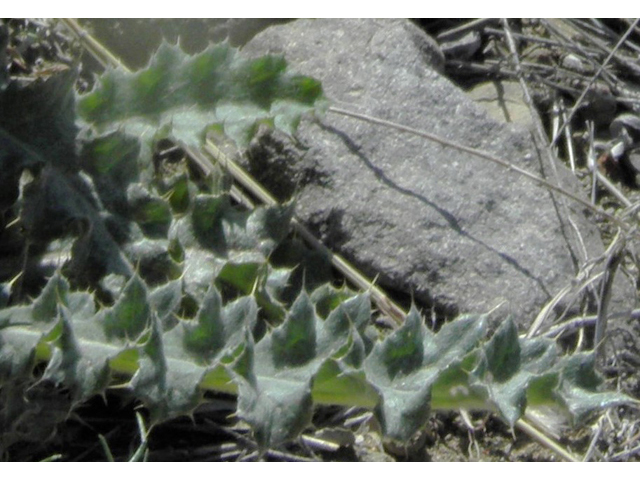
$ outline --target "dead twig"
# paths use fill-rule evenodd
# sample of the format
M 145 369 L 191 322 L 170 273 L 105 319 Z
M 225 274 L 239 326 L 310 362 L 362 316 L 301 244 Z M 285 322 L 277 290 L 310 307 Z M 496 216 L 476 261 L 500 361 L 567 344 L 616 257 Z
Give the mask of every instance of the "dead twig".
M 638 23 L 638 19 L 636 19 L 630 26 L 620 42 L 611 50 L 607 45 L 600 41 L 596 35 L 590 35 L 580 32 L 585 41 L 589 42 L 604 53 L 608 53 L 615 60 L 625 67 L 636 77 L 640 76 L 640 67 L 628 59 L 621 55 L 618 51 L 622 44 L 626 43 L 628 37 L 634 30 Z M 580 24 L 587 28 L 590 27 L 586 23 L 578 19 L 568 20 L 574 24 Z M 611 40 L 614 40 L 617 36 L 616 32 L 612 32 L 608 35 Z
M 633 27 L 637 26 L 640 19 L 636 19 L 631 27 L 628 28 L 624 35 L 623 35 L 593 76 L 584 88 L 582 93 L 575 103 L 566 120 L 563 124 L 558 133 L 551 141 L 551 145 L 554 145 L 558 139 L 561 131 L 570 123 L 579 107 L 589 91 L 591 87 L 600 76 L 610 61 L 614 56 L 616 51 L 620 48 L 627 38 L 633 31 Z
M 449 40 L 453 39 L 469 31 L 481 29 L 483 27 L 497 22 L 497 19 L 493 18 L 484 18 L 480 19 L 476 19 L 454 28 L 445 31 L 440 33 L 436 37 L 437 42 L 445 42 Z
M 604 276 L 601 285 L 594 342 L 598 355 L 601 357 L 604 351 L 603 345 L 608 319 L 607 312 L 613 288 L 613 284 L 614 278 L 623 258 L 626 242 L 625 237 L 619 230 L 616 236 L 612 243 L 612 248 L 610 247 L 611 252 L 607 259 L 604 270 Z
M 547 31 L 559 39 L 558 41 L 562 44 L 565 49 L 579 53 L 582 59 L 586 60 L 595 71 L 600 67 L 600 65 L 595 58 L 602 56 L 599 50 L 590 49 L 579 44 L 567 36 L 549 20 L 541 20 L 542 23 Z M 611 73 L 604 69 L 602 79 L 606 82 L 609 87 L 615 87 L 617 80 Z
M 518 419 L 516 426 L 533 438 L 557 454 L 563 459 L 570 462 L 578 462 L 581 461 L 555 441 L 551 440 L 548 436 L 544 434 L 527 422 Z
M 549 39 L 542 37 L 529 35 L 525 35 L 520 33 L 512 32 L 513 39 L 522 40 L 532 43 L 538 43 L 538 44 L 550 47 L 559 47 L 586 56 L 589 54 L 593 55 L 599 51 L 593 50 L 587 53 L 587 49 L 581 47 L 571 42 L 562 41 Z M 484 29 L 485 33 L 500 36 L 504 36 L 507 34 L 502 30 L 488 27 Z
M 589 462 L 594 453 L 596 448 L 596 446 L 602 432 L 602 416 L 598 421 L 594 429 L 595 431 L 593 435 L 588 448 L 582 460 L 584 462 Z
M 559 175 L 556 166 L 557 158 L 554 153 L 552 145 L 548 143 L 542 122 L 533 102 L 532 98 L 521 67 L 516 45 L 507 19 L 502 19 L 501 22 L 503 26 L 514 66 L 524 95 L 525 102 L 529 108 L 538 142 L 545 147 L 544 149 L 546 153 L 548 162 L 551 168 L 556 181 L 556 185 L 560 185 Z M 575 236 L 580 244 L 584 244 L 580 231 L 571 220 L 571 213 L 562 197 L 560 202 L 564 210 L 565 216 L 574 230 Z M 586 256 L 582 260 L 587 261 Z
M 122 68 L 126 71 L 130 71 L 112 52 L 105 48 L 90 35 L 73 19 L 66 18 L 60 20 L 81 42 L 83 45 L 102 66 L 103 68 L 112 67 L 117 67 Z

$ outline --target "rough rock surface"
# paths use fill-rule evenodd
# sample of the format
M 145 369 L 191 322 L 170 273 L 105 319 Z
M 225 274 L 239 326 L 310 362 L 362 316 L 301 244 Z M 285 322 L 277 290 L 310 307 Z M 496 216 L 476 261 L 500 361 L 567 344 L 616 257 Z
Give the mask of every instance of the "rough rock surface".
M 249 151 L 250 168 L 260 181 L 282 198 L 297 197 L 297 215 L 329 246 L 339 252 L 386 288 L 407 292 L 445 314 L 489 311 L 501 302 L 523 328 L 528 327 L 543 306 L 561 289 L 571 283 L 581 265 L 603 253 L 603 245 L 597 230 L 580 207 L 495 164 L 448 147 L 351 118 L 329 113 L 322 119 L 304 119 L 295 144 L 272 132 L 263 133 Z M 525 128 L 496 121 L 439 72 L 442 60 L 431 39 L 406 20 L 301 20 L 267 29 L 247 44 L 243 52 L 254 55 L 283 53 L 294 70 L 321 79 L 328 99 L 335 105 L 415 127 L 456 142 L 494 154 L 532 172 L 554 179 L 553 171 Z M 575 192 L 578 184 L 563 166 L 556 165 L 562 184 Z M 581 233 L 583 248 L 568 217 Z

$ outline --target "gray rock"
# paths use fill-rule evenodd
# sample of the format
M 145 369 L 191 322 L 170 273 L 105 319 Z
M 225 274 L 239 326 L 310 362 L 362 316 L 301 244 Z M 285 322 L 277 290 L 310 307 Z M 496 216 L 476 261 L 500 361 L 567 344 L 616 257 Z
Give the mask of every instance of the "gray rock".
M 581 207 L 483 159 L 419 138 L 329 112 L 323 119 L 304 119 L 294 143 L 275 133 L 263 132 L 249 150 L 249 170 L 282 199 L 296 196 L 298 216 L 326 243 L 389 290 L 401 291 L 449 316 L 467 312 L 486 312 L 504 301 L 520 326 L 527 329 L 542 307 L 562 288 L 571 284 L 580 266 L 603 253 L 603 245 L 598 232 Z M 440 73 L 442 57 L 433 41 L 408 20 L 301 20 L 264 30 L 244 47 L 246 55 L 284 54 L 293 70 L 321 79 L 327 96 L 338 106 L 419 128 L 450 140 L 494 154 L 532 172 L 553 179 L 552 169 L 534 144 L 530 133 L 523 127 L 496 121 Z M 571 191 L 579 191 L 577 182 L 562 165 L 555 165 L 562 184 Z M 567 218 L 567 212 L 582 237 L 582 246 Z M 615 308 L 629 308 L 629 302 L 623 299 Z

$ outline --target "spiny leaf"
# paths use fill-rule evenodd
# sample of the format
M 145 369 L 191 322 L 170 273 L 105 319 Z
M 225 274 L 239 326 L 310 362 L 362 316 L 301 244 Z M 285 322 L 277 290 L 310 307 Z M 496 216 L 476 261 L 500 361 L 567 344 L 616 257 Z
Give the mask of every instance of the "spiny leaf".
M 238 415 L 251 424 L 262 450 L 297 436 L 311 419 L 313 401 L 370 406 L 377 404 L 376 411 L 387 436 L 405 441 L 423 423 L 429 409 L 430 385 L 438 385 L 438 405 L 474 402 L 476 407 L 495 403 L 508 421 L 521 411 L 521 391 L 537 405 L 544 405 L 538 395 L 554 396 L 577 418 L 597 409 L 629 401 L 623 395 L 597 392 L 598 379 L 593 372 L 593 357 L 584 355 L 570 356 L 559 362 L 546 340 L 519 340 L 508 323 L 502 326 L 485 346 L 474 350 L 485 329 L 483 317 L 465 316 L 445 325 L 437 335 L 428 331 L 414 308 L 403 327 L 373 347 L 368 356 L 360 332 L 367 327 L 370 306 L 367 294 L 345 300 L 322 321 L 308 295 L 302 292 L 283 324 L 254 344 L 252 330 L 256 324 L 257 306 L 252 297 L 243 297 L 223 307 L 219 293 L 212 286 L 194 321 L 183 320 L 167 331 L 158 320 L 157 305 L 166 313 L 174 310 L 176 301 L 150 302 L 149 307 L 138 311 L 144 318 L 148 309 L 151 321 L 132 325 L 134 333 L 144 324 L 137 337 L 144 343 L 133 345 L 124 321 L 119 327 L 128 334 L 116 336 L 104 318 L 119 311 L 121 321 L 138 309 L 135 305 L 147 298 L 138 276 L 128 281 L 122 294 L 121 302 L 96 314 L 91 294 L 80 292 L 67 292 L 63 278 L 54 275 L 38 303 L 44 305 L 57 298 L 58 312 L 45 307 L 37 323 L 33 318 L 33 307 L 17 307 L 1 310 L 2 314 L 23 319 L 0 328 L 0 378 L 26 378 L 39 344 L 50 342 L 54 350 L 43 378 L 68 385 L 77 401 L 104 390 L 112 369 L 133 375 L 130 387 L 149 409 L 154 422 L 189 412 L 200 402 L 203 385 L 230 392 L 228 383 L 231 378 L 239 391 Z M 485 391 L 485 397 L 467 393 L 465 398 L 457 398 L 460 389 Z M 504 361 L 517 361 L 521 371 L 505 368 Z M 163 295 L 174 298 L 177 281 Z M 224 375 L 225 364 L 231 361 L 230 378 Z M 7 364 L 6 355 L 16 354 Z M 520 341 L 518 348 L 507 343 Z M 502 376 L 500 371 L 513 372 Z
M 297 301 L 293 304 L 286 320 L 281 326 L 274 330 L 265 343 L 265 348 L 270 348 L 270 357 L 274 370 L 286 368 L 294 368 L 306 364 L 315 359 L 316 355 L 316 321 L 314 309 L 307 295 L 304 291 Z
M 551 340 L 542 338 L 532 339 L 520 339 L 515 325 L 510 318 L 502 324 L 483 348 L 480 361 L 473 373 L 472 385 L 482 390 L 490 401 L 494 403 L 504 418 L 513 426 L 518 419 L 522 416 L 526 407 L 527 395 L 527 389 L 532 381 L 546 374 L 558 358 L 555 343 Z
M 60 333 L 52 343 L 53 353 L 42 378 L 65 386 L 70 389 L 74 402 L 80 402 L 96 394 L 101 394 L 109 386 L 111 379 L 111 362 L 132 348 L 126 340 L 118 337 L 109 339 L 102 319 L 105 312 L 95 313 L 94 299 L 90 294 L 82 292 L 72 292 L 65 298 L 60 298 L 58 305 Z M 53 283 L 55 277 L 49 282 Z
M 379 400 L 379 396 L 375 389 L 367 382 L 362 366 L 365 359 L 371 348 L 371 340 L 363 336 L 365 328 L 369 325 L 371 313 L 371 306 L 369 294 L 365 293 L 348 298 L 331 312 L 324 324 L 319 342 L 321 344 L 334 338 L 347 338 L 345 344 L 333 354 L 322 366 L 314 378 L 313 389 L 313 395 L 314 401 L 322 403 L 333 403 L 342 405 L 363 404 L 373 408 Z
M 60 301 L 66 301 L 68 284 L 60 275 L 55 274 L 31 305 L 6 308 L 0 310 L 0 323 L 3 327 L 0 331 L 0 385 L 7 381 L 18 381 L 25 378 L 30 378 L 38 347 L 42 345 L 43 339 L 54 337 L 59 334 L 58 323 L 58 305 Z
M 162 285 L 150 292 L 149 299 L 151 307 L 155 310 L 159 320 L 163 326 L 164 331 L 172 328 L 178 321 L 175 316 L 182 299 L 182 293 L 183 283 L 180 278 Z
M 195 369 L 190 365 L 185 368 L 177 368 L 169 375 L 167 357 L 164 350 L 161 328 L 157 319 L 153 318 L 150 323 L 150 333 L 147 340 L 140 348 L 140 354 L 139 367 L 136 373 L 130 381 L 130 388 L 145 404 L 149 408 L 152 424 L 175 415 L 175 413 L 168 408 L 177 404 L 179 413 L 197 403 L 197 386 L 202 376 L 202 369 Z M 170 381 L 185 382 L 173 388 L 169 385 Z
M 288 226 L 293 214 L 292 205 L 269 207 L 259 207 L 252 211 L 242 211 L 231 207 L 229 195 L 210 196 L 206 195 L 199 195 L 194 201 L 192 217 L 192 226 L 194 235 L 202 245 L 224 257 L 232 259 L 232 255 L 242 252 L 257 251 L 266 256 L 270 254 L 280 241 L 288 232 Z
M 341 405 L 345 406 L 358 405 L 373 408 L 379 401 L 379 394 L 367 380 L 363 370 L 360 366 L 365 358 L 365 349 L 361 338 L 353 326 L 346 341 L 345 352 L 338 352 L 324 362 L 322 366 L 314 377 L 312 393 L 314 402 L 322 404 Z
M 258 275 L 265 264 L 269 255 L 288 231 L 288 225 L 293 213 L 292 206 L 263 207 L 252 211 L 241 211 L 232 206 L 228 195 L 198 195 L 193 201 L 190 214 L 173 222 L 168 235 L 175 247 L 179 247 L 183 255 L 186 290 L 200 300 L 214 280 L 218 278 L 246 294 L 250 293 L 254 288 Z M 269 308 L 261 302 L 262 307 Z
M 345 326 L 338 328 L 344 314 L 337 314 L 334 319 L 323 322 L 318 317 L 307 293 L 303 291 L 292 306 L 283 324 L 268 334 L 254 346 L 251 334 L 247 336 L 244 352 L 233 369 L 234 377 L 239 380 L 238 414 L 253 427 L 259 446 L 264 449 L 294 438 L 307 426 L 311 418 L 312 397 L 311 392 L 313 378 L 325 361 L 341 350 L 348 340 L 348 336 L 339 334 L 345 332 Z
M 202 393 L 201 384 L 206 375 L 220 367 L 222 360 L 233 359 L 236 350 L 243 340 L 245 329 L 252 330 L 257 322 L 257 306 L 251 297 L 244 297 L 223 307 L 221 297 L 215 287 L 211 287 L 203 301 L 195 321 L 182 321 L 171 330 L 163 332 L 160 322 L 154 320 L 149 338 L 140 349 L 140 368 L 131 381 L 131 387 L 135 394 L 141 398 L 150 411 L 153 423 L 184 414 L 189 414 L 201 401 Z
M 172 219 L 172 214 L 169 202 L 153 194 L 141 185 L 134 183 L 129 186 L 127 190 L 127 202 L 131 218 L 140 226 L 147 237 L 158 238 L 166 238 L 167 233 Z
M 422 427 L 428 418 L 431 387 L 441 374 L 453 364 L 461 361 L 477 344 L 484 334 L 486 326 L 483 317 L 466 316 L 446 325 L 435 335 L 426 329 L 420 316 L 414 306 L 402 326 L 373 348 L 371 353 L 364 362 L 364 368 L 368 380 L 379 391 L 381 400 L 375 409 L 384 433 L 392 438 L 402 441 L 408 441 L 417 430 Z
M 160 186 L 160 194 L 167 193 L 169 202 L 175 213 L 184 213 L 189 207 L 192 197 L 194 197 L 193 190 L 193 186 L 189 181 L 186 172 L 166 178 L 162 178 L 163 182 Z
M 114 306 L 106 310 L 103 320 L 104 328 L 106 334 L 108 338 L 116 337 L 123 340 L 134 340 L 150 325 L 152 314 L 149 306 L 147 289 L 145 283 L 138 275 L 134 275 L 127 283 L 124 288 L 120 297 Z
M 369 326 L 371 318 L 371 299 L 367 292 L 347 297 L 333 309 L 324 322 L 322 330 L 323 334 L 319 341 L 321 344 L 327 341 L 332 343 L 335 338 L 342 338 L 353 333 L 351 329 L 355 329 L 359 337 L 364 336 L 365 329 Z M 366 348 L 365 343 L 362 343 L 362 349 Z M 362 351 L 363 355 L 369 351 Z M 318 296 L 312 295 L 312 299 Z M 354 366 L 360 366 L 360 364 L 354 364 Z
M 130 74 L 120 70 L 108 70 L 100 79 L 99 83 L 93 91 L 79 98 L 78 111 L 81 117 L 99 131 L 104 133 L 121 130 L 131 136 L 143 139 L 143 163 L 147 164 L 149 151 L 145 144 L 149 144 L 159 129 L 171 130 L 171 136 L 181 144 L 198 147 L 209 126 L 222 124 L 227 135 L 241 145 L 247 144 L 258 122 L 271 122 L 291 133 L 302 114 L 320 106 L 323 100 L 320 83 L 315 80 L 289 73 L 283 58 L 268 56 L 256 59 L 244 59 L 231 47 L 225 44 L 213 45 L 195 56 L 186 55 L 177 47 L 163 42 L 146 69 Z
M 93 340 L 94 344 L 87 342 L 83 344 L 79 342 L 76 335 L 81 332 L 76 332 L 73 327 L 72 314 L 66 307 L 60 305 L 61 335 L 55 340 L 56 347 L 42 379 L 51 380 L 58 384 L 63 384 L 71 390 L 73 398 L 77 401 L 81 401 L 90 397 L 95 394 L 101 393 L 108 387 L 110 379 L 109 355 L 105 355 L 104 342 L 100 335 L 85 337 L 85 340 Z M 110 351 L 112 356 L 116 356 L 122 348 L 115 348 Z M 95 328 L 95 323 L 88 324 Z
M 216 278 L 216 283 L 229 287 L 230 286 L 243 294 L 254 296 L 264 315 L 272 322 L 278 324 L 284 319 L 287 310 L 286 305 L 281 301 L 282 293 L 287 284 L 293 270 L 285 268 L 275 269 L 265 260 L 259 263 L 251 260 L 237 262 L 242 259 L 238 257 L 236 261 L 226 262 L 219 272 Z
M 36 321 L 49 321 L 57 315 L 58 311 L 58 305 L 61 303 L 66 304 L 67 299 L 67 295 L 69 291 L 69 284 L 62 276 L 59 271 L 56 271 L 52 278 L 48 281 L 38 298 L 33 301 L 31 310 L 32 318 Z
M 238 385 L 238 401 L 237 414 L 252 426 L 254 435 L 261 450 L 278 445 L 285 441 L 295 438 L 310 423 L 312 410 L 311 383 L 311 374 L 305 375 L 298 374 L 296 378 L 281 377 L 260 371 L 259 361 L 265 358 L 262 354 L 259 359 L 254 358 L 255 352 L 253 342 L 245 342 L 245 348 L 242 355 L 234 366 L 234 377 Z
M 46 332 L 39 329 L 31 329 L 24 327 L 20 328 L 15 326 L 8 328 L 4 328 L 0 330 L 0 387 L 7 382 L 16 382 L 21 379 L 30 378 L 36 355 L 36 350 Z
M 196 322 L 182 322 L 180 326 L 182 342 L 187 353 L 196 360 L 207 363 L 221 354 L 224 349 L 234 350 L 241 341 L 245 327 L 252 331 L 257 321 L 257 305 L 252 297 L 242 297 L 222 308 L 222 299 L 216 288 L 212 286 L 204 300 L 196 317 Z
M 592 351 L 588 353 L 580 353 L 563 357 L 554 370 L 560 371 L 560 386 L 556 391 L 564 405 L 571 412 L 573 424 L 579 424 L 586 416 L 592 412 L 631 402 L 629 397 L 616 392 L 599 392 L 602 380 L 595 371 L 595 355 Z

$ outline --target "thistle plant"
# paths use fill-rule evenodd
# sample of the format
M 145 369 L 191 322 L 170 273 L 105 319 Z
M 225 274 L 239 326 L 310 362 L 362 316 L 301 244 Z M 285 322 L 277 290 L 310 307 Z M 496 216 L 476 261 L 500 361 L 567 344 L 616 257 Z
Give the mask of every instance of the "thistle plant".
M 151 426 L 191 412 L 203 402 L 206 390 L 237 394 L 237 416 L 249 424 L 262 451 L 297 438 L 310 423 L 314 405 L 325 404 L 371 408 L 386 437 L 406 442 L 426 423 L 432 410 L 493 410 L 512 426 L 528 411 L 551 410 L 577 425 L 593 411 L 630 401 L 622 394 L 600 391 L 592 353 L 564 354 L 552 339 L 520 337 L 514 323 L 508 320 L 490 333 L 485 314 L 462 315 L 435 332 L 428 329 L 415 306 L 396 330 L 384 336 L 374 328 L 371 292 L 334 287 L 329 276 L 297 274 L 298 258 L 273 263 L 274 252 L 292 242 L 293 203 L 246 209 L 233 201 L 228 180 L 221 168 L 204 177 L 193 172 L 184 160 L 161 154 L 166 138 L 183 149 L 201 149 L 209 134 L 217 133 L 244 147 L 262 123 L 293 135 L 302 114 L 322 115 L 328 105 L 319 81 L 290 72 L 283 57 L 269 56 L 248 60 L 226 44 L 214 45 L 191 57 L 172 45 L 162 44 L 145 70 L 106 69 L 90 92 L 78 96 L 73 88 L 77 73 L 74 69 L 26 85 L 6 78 L 0 88 L 0 173 L 2 226 L 0 246 L 20 261 L 2 260 L 0 310 L 0 387 L 4 400 L 0 410 L 0 448 L 7 448 L 20 437 L 17 421 L 24 412 L 40 406 L 26 400 L 25 391 L 35 382 L 49 382 L 69 389 L 73 407 L 122 383 L 147 409 Z M 45 365 L 42 373 L 35 376 L 35 365 Z

